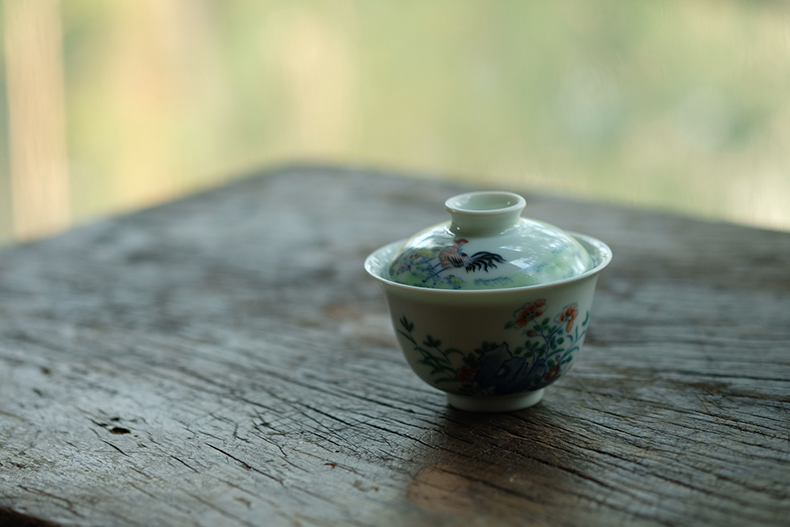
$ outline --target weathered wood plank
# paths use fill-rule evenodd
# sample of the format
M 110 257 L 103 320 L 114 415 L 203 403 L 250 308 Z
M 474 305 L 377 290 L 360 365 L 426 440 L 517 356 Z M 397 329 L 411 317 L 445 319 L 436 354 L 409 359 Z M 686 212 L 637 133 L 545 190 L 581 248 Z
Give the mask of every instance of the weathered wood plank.
M 145 212 L 99 222 L 46 241 L 0 251 L 0 508 L 58 523 L 88 525 L 403 525 L 508 524 L 561 525 L 787 525 L 790 508 L 790 235 L 528 194 L 527 215 L 600 237 L 612 245 L 616 258 L 600 279 L 590 334 L 578 368 L 549 389 L 540 406 L 507 415 L 471 415 L 449 408 L 443 395 L 422 384 L 409 370 L 396 347 L 378 286 L 363 273 L 361 262 L 372 249 L 443 219 L 442 200 L 468 187 L 449 183 L 396 178 L 370 172 L 294 166 Z

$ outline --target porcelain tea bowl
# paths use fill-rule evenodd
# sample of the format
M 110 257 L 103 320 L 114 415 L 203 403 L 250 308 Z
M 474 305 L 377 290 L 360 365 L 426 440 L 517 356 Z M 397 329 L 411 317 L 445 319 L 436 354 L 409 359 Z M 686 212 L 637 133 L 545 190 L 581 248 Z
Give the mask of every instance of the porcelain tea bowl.
M 425 230 L 409 239 L 391 243 L 369 254 L 364 267 L 382 286 L 397 339 L 407 361 L 418 377 L 433 387 L 446 392 L 449 404 L 459 409 L 476 412 L 509 412 L 533 406 L 542 399 L 545 388 L 567 373 L 579 356 L 589 325 L 593 296 L 598 276 L 613 257 L 608 245 L 590 236 L 565 232 L 546 224 L 519 217 L 525 205 L 523 197 L 505 192 L 476 192 L 450 198 L 445 204 L 453 220 Z

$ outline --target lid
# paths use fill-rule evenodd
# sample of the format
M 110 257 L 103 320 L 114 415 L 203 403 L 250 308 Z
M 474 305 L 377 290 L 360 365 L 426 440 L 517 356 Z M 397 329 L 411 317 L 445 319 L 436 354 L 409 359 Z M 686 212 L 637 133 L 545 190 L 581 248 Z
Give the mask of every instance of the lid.
M 519 217 L 526 204 L 524 197 L 508 192 L 472 192 L 452 197 L 444 203 L 453 221 L 436 225 L 416 234 L 404 242 L 391 261 L 388 270 L 390 280 L 407 285 L 430 288 L 472 290 L 510 288 L 550 283 L 570 278 L 584 273 L 594 267 L 594 263 L 587 251 L 574 237 L 558 228 L 543 222 Z

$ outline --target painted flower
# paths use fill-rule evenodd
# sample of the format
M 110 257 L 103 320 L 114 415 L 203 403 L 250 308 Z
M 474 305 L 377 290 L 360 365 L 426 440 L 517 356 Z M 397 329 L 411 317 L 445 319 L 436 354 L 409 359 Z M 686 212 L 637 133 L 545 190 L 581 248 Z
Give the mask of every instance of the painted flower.
M 474 382 L 474 378 L 478 370 L 467 365 L 460 368 L 457 374 L 457 380 L 462 383 L 467 384 L 471 384 Z
M 516 326 L 521 328 L 526 326 L 530 321 L 542 315 L 545 311 L 545 300 L 539 300 L 537 301 L 526 305 L 515 313 L 516 319 Z
M 537 336 L 537 332 L 534 330 L 529 330 L 527 333 L 528 337 L 535 337 Z
M 578 314 L 578 305 L 575 303 L 566 307 L 560 314 L 557 318 L 558 323 L 566 323 L 566 331 L 570 332 L 573 326 L 573 322 L 576 318 Z
M 548 368 L 548 372 L 546 373 L 545 378 L 546 381 L 550 381 L 554 379 L 559 375 L 560 371 L 560 365 L 561 364 L 557 363 L 555 365 Z

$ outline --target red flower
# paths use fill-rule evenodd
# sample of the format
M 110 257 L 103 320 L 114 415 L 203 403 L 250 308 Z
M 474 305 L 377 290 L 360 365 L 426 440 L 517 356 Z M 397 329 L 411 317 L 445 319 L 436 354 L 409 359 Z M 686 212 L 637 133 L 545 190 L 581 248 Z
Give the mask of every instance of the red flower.
M 529 337 L 533 337 L 537 336 L 537 335 L 536 331 L 532 330 L 529 330 L 527 333 L 527 334 Z
M 558 317 L 558 323 L 567 322 L 566 329 L 567 333 L 571 331 L 574 321 L 578 314 L 578 305 L 575 303 L 566 307 L 563 311 Z
M 547 380 L 552 380 L 558 376 L 560 372 L 560 364 L 558 363 L 553 366 L 549 368 L 548 372 L 546 373 L 545 378 Z
M 466 365 L 461 367 L 457 374 L 457 380 L 462 383 L 469 384 L 473 383 L 474 377 L 477 373 L 478 369 Z
M 533 319 L 542 315 L 545 311 L 545 300 L 539 300 L 525 306 L 516 313 L 516 327 L 524 327 Z

